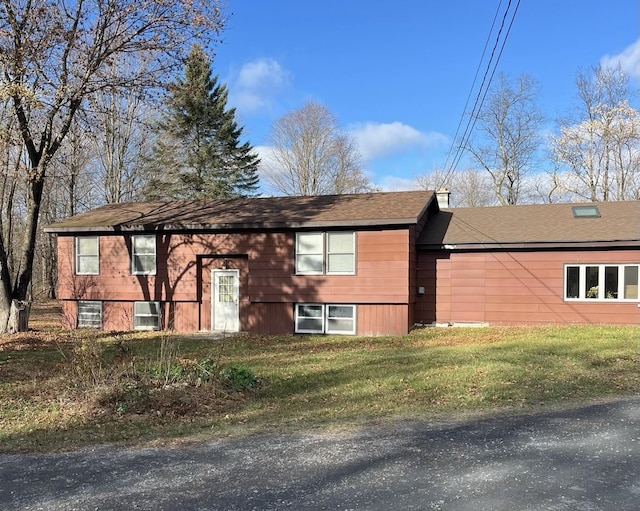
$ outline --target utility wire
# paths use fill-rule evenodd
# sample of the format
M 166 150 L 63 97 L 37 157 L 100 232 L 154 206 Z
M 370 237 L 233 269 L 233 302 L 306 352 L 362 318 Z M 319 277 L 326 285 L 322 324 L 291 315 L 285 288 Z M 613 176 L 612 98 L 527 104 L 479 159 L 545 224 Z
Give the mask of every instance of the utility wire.
M 465 104 L 456 129 L 444 166 L 447 170 L 450 157 L 454 149 L 463 120 L 464 120 L 468 105 L 475 87 L 486 52 L 499 14 L 502 3 L 502 0 L 500 0 L 496 9 L 489 33 L 488 33 L 480 59 L 477 66 L 473 81 L 468 93 Z
M 476 96 L 472 110 L 469 115 L 465 129 L 458 145 L 450 167 L 446 170 L 444 181 L 446 183 L 451 175 L 456 169 L 462 157 L 474 128 L 478 116 L 488 92 L 504 49 L 520 4 L 520 0 L 518 0 L 513 13 L 492 70 L 491 67 L 497 47 L 500 43 L 500 39 L 511 7 L 511 0 L 509 2 L 503 16 L 500 28 L 495 41 L 489 61 L 487 64 L 481 85 Z M 456 144 L 455 136 L 447 158 L 448 163 L 451 152 Z M 465 115 L 464 110 L 461 118 L 460 125 Z M 468 103 L 468 99 L 465 105 L 465 110 Z M 487 82 L 487 75 L 489 78 Z

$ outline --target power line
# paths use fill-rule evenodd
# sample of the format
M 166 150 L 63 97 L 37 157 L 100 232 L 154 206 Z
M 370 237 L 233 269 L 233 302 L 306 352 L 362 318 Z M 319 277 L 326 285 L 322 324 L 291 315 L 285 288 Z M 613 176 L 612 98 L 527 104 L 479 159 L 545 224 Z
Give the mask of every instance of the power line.
M 447 169 L 450 157 L 454 149 L 456 140 L 458 139 L 458 134 L 463 121 L 465 117 L 465 114 L 477 80 L 482 64 L 484 60 L 487 48 L 496 23 L 502 2 L 502 0 L 500 0 L 496 9 L 489 33 L 488 34 L 485 43 L 474 77 L 472 84 L 469 90 L 465 104 L 453 138 L 451 146 L 448 152 L 444 167 L 446 169 Z
M 447 156 L 445 167 L 446 171 L 444 181 L 446 183 L 451 175 L 456 169 L 466 148 L 469 139 L 474 128 L 479 113 L 485 100 L 508 38 L 520 4 L 520 0 L 518 0 L 514 9 L 498 54 L 492 69 L 491 67 L 497 47 L 500 43 L 500 38 L 508 17 L 511 6 L 511 0 L 509 0 L 502 19 L 501 25 L 494 44 L 489 61 L 484 72 L 483 79 L 475 99 L 473 107 L 468 117 L 466 127 L 454 154 L 451 165 L 447 170 L 447 166 L 451 153 L 456 145 L 456 141 L 459 130 L 457 130 L 449 152 Z M 468 104 L 469 96 L 465 105 L 465 109 L 461 116 L 460 125 L 466 114 L 466 108 Z M 475 77 L 469 95 L 471 95 L 476 79 Z M 491 28 L 490 35 L 493 30 L 495 23 L 495 18 Z M 486 46 L 485 47 L 480 63 L 484 57 Z M 501 2 L 497 8 L 500 9 Z M 487 82 L 487 75 L 489 78 Z

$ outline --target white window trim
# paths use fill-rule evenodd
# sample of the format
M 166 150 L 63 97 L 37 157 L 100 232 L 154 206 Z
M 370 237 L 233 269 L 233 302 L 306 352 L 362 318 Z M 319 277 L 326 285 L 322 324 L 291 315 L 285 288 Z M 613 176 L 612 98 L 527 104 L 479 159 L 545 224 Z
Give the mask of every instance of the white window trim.
M 357 238 L 356 231 L 311 231 L 307 232 L 296 232 L 294 262 L 296 275 L 356 275 L 357 261 L 356 256 Z M 353 255 L 353 271 L 347 272 L 341 272 L 335 271 L 331 273 L 328 269 L 328 262 L 329 248 L 328 239 L 329 235 L 335 233 L 352 234 L 352 252 L 349 253 Z M 303 234 L 322 234 L 322 271 L 298 271 L 298 251 L 299 235 Z
M 357 319 L 357 307 L 352 304 L 327 304 L 325 308 L 325 331 L 327 334 L 344 335 L 355 335 L 356 331 Z M 329 308 L 332 306 L 351 307 L 353 313 L 351 318 L 353 322 L 353 328 L 350 330 L 330 330 L 329 325 Z M 345 318 L 339 318 L 342 319 L 347 319 Z
M 76 236 L 74 239 L 75 266 L 74 270 L 76 275 L 99 275 L 100 271 L 100 236 Z M 97 246 L 97 252 L 96 256 L 90 255 L 84 255 L 80 254 L 79 247 L 79 239 L 95 239 Z M 95 257 L 97 260 L 97 272 L 82 272 L 78 270 L 80 266 L 79 262 L 81 258 L 87 258 L 90 257 Z
M 321 232 L 297 232 L 295 240 L 295 253 L 294 257 L 295 269 L 296 275 L 321 275 L 325 273 L 325 268 L 326 236 Z M 307 271 L 299 270 L 298 257 L 300 255 L 310 255 L 308 254 L 300 254 L 298 249 L 299 245 L 299 239 L 301 235 L 322 235 L 322 247 L 320 257 L 322 261 L 322 267 L 320 271 L 308 270 Z
M 327 275 L 354 275 L 356 267 L 356 236 L 355 232 L 349 231 L 334 231 L 332 232 L 326 232 L 324 237 L 325 239 L 325 244 L 324 257 L 326 272 Z M 335 233 L 344 234 L 351 234 L 351 252 L 330 252 L 329 245 L 329 239 L 330 235 Z M 329 271 L 329 255 L 352 255 L 353 261 L 353 271 Z
M 618 303 L 623 302 L 632 303 L 640 301 L 640 293 L 638 298 L 623 298 L 624 294 L 624 267 L 636 266 L 640 275 L 640 264 L 634 263 L 580 263 L 572 264 L 568 263 L 564 265 L 563 274 L 563 288 L 562 292 L 563 300 L 567 302 L 607 303 Z M 607 298 L 603 296 L 605 287 L 605 267 L 618 267 L 618 298 Z M 586 267 L 598 267 L 598 298 L 586 298 Z M 577 267 L 579 270 L 579 280 L 578 284 L 579 296 L 576 298 L 567 297 L 567 272 L 569 267 Z
M 130 240 L 131 244 L 131 275 L 156 275 L 157 271 L 157 237 L 154 235 L 145 234 L 143 235 L 132 235 Z M 135 239 L 138 238 L 143 238 L 141 237 L 153 238 L 154 242 L 154 248 L 153 255 L 155 260 L 154 269 L 150 271 L 140 271 L 136 269 L 135 264 L 135 259 L 136 255 L 135 248 Z M 150 254 L 140 254 L 143 255 L 152 255 Z
M 136 301 L 133 305 L 133 322 L 134 330 L 161 330 L 161 315 L 160 302 L 156 301 Z M 138 314 L 137 310 L 138 304 L 146 304 L 149 303 L 155 303 L 159 314 Z M 145 326 L 147 325 L 139 326 L 136 325 L 136 317 L 152 317 L 157 318 L 157 326 Z
M 77 313 L 76 322 L 77 328 L 92 328 L 101 329 L 103 324 L 103 304 L 101 301 L 89 300 L 79 300 L 77 306 Z M 92 326 L 80 325 L 80 310 L 81 304 L 91 304 L 99 306 L 99 314 L 100 324 Z
M 294 310 L 294 329 L 295 333 L 317 334 L 344 335 L 355 335 L 357 326 L 357 306 L 354 304 L 341 304 L 329 303 L 325 304 L 321 303 L 296 303 Z M 331 306 L 351 307 L 353 311 L 353 329 L 349 331 L 337 330 L 330 330 L 328 313 L 330 305 Z M 315 319 L 321 320 L 321 328 L 317 330 L 301 329 L 298 328 L 299 313 L 299 309 L 305 306 L 312 306 L 321 307 L 321 317 Z
M 294 329 L 295 333 L 301 333 L 320 334 L 324 333 L 325 315 L 324 309 L 324 305 L 319 303 L 296 303 L 294 310 Z M 316 306 L 321 307 L 322 312 L 320 318 L 313 318 L 320 320 L 321 326 L 320 330 L 298 329 L 298 321 L 300 317 L 299 312 L 300 308 L 305 306 Z

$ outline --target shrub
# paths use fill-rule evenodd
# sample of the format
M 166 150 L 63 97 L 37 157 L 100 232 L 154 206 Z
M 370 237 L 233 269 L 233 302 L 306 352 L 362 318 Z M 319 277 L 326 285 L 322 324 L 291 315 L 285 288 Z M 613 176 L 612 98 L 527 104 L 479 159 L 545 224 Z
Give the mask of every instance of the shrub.
M 246 390 L 255 386 L 259 382 L 253 371 L 248 367 L 244 365 L 235 365 L 231 364 L 220 371 L 220 382 L 226 387 L 231 390 L 238 391 Z

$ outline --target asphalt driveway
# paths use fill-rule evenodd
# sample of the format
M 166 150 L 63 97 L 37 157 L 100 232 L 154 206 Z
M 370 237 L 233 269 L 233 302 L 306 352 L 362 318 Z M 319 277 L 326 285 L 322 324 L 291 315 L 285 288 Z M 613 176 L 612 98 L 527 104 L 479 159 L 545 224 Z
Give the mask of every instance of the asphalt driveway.
M 47 455 L 0 455 L 0 508 L 10 510 L 265 510 L 556 510 L 640 510 L 640 397 L 562 411 L 444 423 L 415 422 L 373 427 L 345 432 L 255 436 L 174 447 L 125 449 L 102 448 Z

